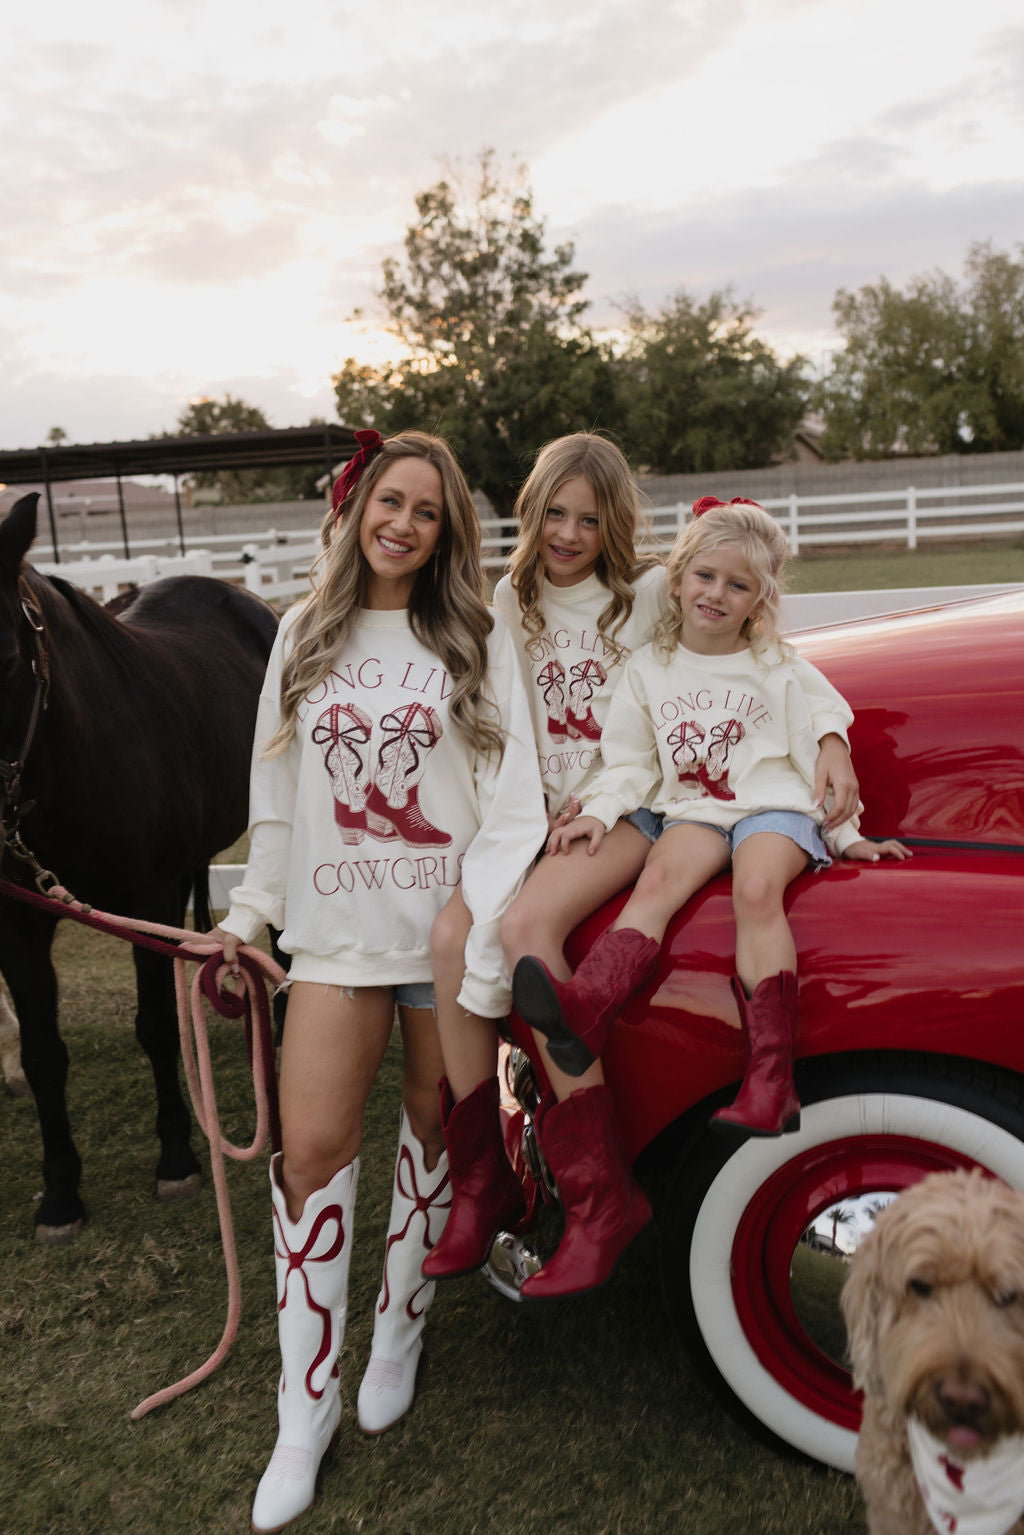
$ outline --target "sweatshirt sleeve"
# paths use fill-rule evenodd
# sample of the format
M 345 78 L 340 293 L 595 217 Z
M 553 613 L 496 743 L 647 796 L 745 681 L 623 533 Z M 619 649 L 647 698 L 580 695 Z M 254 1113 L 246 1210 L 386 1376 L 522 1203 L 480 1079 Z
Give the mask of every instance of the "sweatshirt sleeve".
M 807 702 L 816 741 L 820 742 L 825 735 L 835 733 L 849 746 L 848 731 L 853 721 L 853 713 L 846 701 L 820 670 L 801 657 L 796 657 L 794 662 L 797 680 Z
M 285 635 L 283 624 L 272 651 L 258 707 L 250 779 L 249 857 L 241 884 L 230 891 L 230 909 L 220 926 L 250 944 L 266 924 L 284 928 L 284 905 L 296 796 L 298 744 L 294 739 L 283 753 L 268 761 L 261 754 L 281 722 L 280 691 Z
M 614 693 L 601 736 L 602 768 L 592 783 L 583 805 L 583 813 L 597 817 L 610 831 L 621 816 L 630 814 L 644 804 L 661 777 L 656 740 L 636 661 L 631 658 Z
M 466 968 L 458 1004 L 481 1017 L 504 1018 L 511 1005 L 510 980 L 499 937 L 499 923 L 542 846 L 548 828 L 527 697 L 510 635 L 499 618 L 489 642 L 488 690 L 497 707 L 506 741 L 500 763 L 494 754 L 479 757 L 475 776 L 481 823 L 464 855 L 462 867 L 463 896 L 473 919 L 466 945 Z

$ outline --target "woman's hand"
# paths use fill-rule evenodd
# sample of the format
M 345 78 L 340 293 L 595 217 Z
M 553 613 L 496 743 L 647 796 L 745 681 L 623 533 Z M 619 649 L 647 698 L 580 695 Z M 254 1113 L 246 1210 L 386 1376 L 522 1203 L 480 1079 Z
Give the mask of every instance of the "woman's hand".
M 235 935 L 218 926 L 214 927 L 202 937 L 222 947 L 224 961 L 233 976 L 239 975 L 238 952 L 242 941 Z
M 879 842 L 862 839 L 844 849 L 842 856 L 848 860 L 877 862 L 884 858 L 891 858 L 901 861 L 912 858 L 912 851 L 895 839 L 887 839 Z
M 815 772 L 814 806 L 823 806 L 828 789 L 832 791 L 833 803 L 823 824 L 823 830 L 833 830 L 856 813 L 859 802 L 859 786 L 849 750 L 841 736 L 835 733 L 828 733 L 820 740 Z
M 605 826 L 597 817 L 584 815 L 576 817 L 552 832 L 547 843 L 548 854 L 567 853 L 573 841 L 583 837 L 589 839 L 588 855 L 595 854 L 605 834 Z

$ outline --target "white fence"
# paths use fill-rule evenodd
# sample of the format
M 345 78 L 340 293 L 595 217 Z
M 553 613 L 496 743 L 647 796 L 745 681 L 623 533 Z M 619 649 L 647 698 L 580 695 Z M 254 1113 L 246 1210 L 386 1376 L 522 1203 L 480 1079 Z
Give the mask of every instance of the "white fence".
M 110 602 L 125 587 L 132 585 L 142 586 L 165 576 L 190 575 L 211 576 L 215 574 L 210 554 L 204 550 L 194 550 L 183 556 L 143 556 L 124 559 L 109 554 L 59 563 L 35 562 L 35 567 L 42 575 L 57 575 L 92 595 L 102 602 Z
M 998 485 L 954 486 L 834 495 L 793 496 L 764 500 L 763 505 L 781 520 L 794 554 L 802 548 L 897 542 L 912 550 L 927 540 L 1003 536 L 1024 532 L 1024 482 Z M 319 550 L 318 530 L 279 531 L 270 529 L 248 534 L 214 534 L 192 541 L 188 557 L 201 556 L 209 562 L 209 573 L 239 582 L 271 601 L 290 601 L 307 589 L 308 570 Z M 160 574 L 170 573 L 169 561 L 180 558 L 177 539 L 133 540 L 134 558 L 121 564 L 128 573 L 116 578 L 122 583 L 154 579 L 138 561 L 152 558 Z M 73 571 L 82 561 L 104 555 L 115 559 L 120 543 L 85 543 L 64 546 L 60 565 L 52 565 L 52 549 L 40 545 L 31 555 L 38 567 L 77 580 Z M 514 522 L 488 518 L 482 523 L 484 567 L 495 576 L 503 570 L 517 533 Z M 689 512 L 689 504 L 653 507 L 647 517 L 651 541 L 660 549 L 670 544 Z

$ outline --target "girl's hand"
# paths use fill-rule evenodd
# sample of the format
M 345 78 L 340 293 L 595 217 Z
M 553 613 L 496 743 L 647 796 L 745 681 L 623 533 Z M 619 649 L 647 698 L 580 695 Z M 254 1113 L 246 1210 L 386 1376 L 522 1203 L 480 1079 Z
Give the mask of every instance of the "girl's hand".
M 814 806 L 823 806 L 828 788 L 832 790 L 833 804 L 823 824 L 823 830 L 833 830 L 856 813 L 859 802 L 859 786 L 849 751 L 841 736 L 831 732 L 821 739 L 815 773 Z
M 561 828 L 579 816 L 582 808 L 582 804 L 579 798 L 574 794 L 569 797 L 566 809 L 559 816 L 549 816 L 549 833 Z
M 567 853 L 573 841 L 583 837 L 589 839 L 588 855 L 595 854 L 605 835 L 605 827 L 602 821 L 593 816 L 577 816 L 573 820 L 553 831 L 548 841 L 547 852 L 552 855 L 559 853 Z
M 878 842 L 862 839 L 845 848 L 842 856 L 848 860 L 877 862 L 884 858 L 891 858 L 901 861 L 910 859 L 913 855 L 911 850 L 895 839 L 888 839 Z

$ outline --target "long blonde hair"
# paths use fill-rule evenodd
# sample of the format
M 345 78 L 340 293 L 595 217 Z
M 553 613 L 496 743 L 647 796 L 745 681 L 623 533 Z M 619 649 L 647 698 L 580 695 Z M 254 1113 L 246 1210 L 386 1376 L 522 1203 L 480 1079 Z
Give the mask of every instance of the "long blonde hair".
M 668 660 L 681 640 L 682 614 L 678 591 L 683 572 L 698 555 L 726 546 L 737 546 L 759 586 L 758 603 L 744 624 L 743 633 L 756 655 L 774 646 L 784 655 L 792 653 L 779 632 L 779 611 L 784 567 L 789 553 L 786 538 L 778 521 L 757 503 L 746 501 L 715 505 L 691 517 L 675 541 L 667 561 L 667 590 L 665 606 L 653 633 L 652 642 Z
M 625 458 L 613 442 L 597 434 L 581 432 L 550 441 L 539 450 L 532 469 L 517 498 L 515 512 L 520 524 L 519 539 L 510 561 L 511 583 L 518 597 L 524 629 L 531 638 L 541 634 L 545 624 L 540 602 L 545 574 L 542 551 L 546 515 L 560 485 L 581 476 L 592 488 L 597 510 L 601 547 L 595 573 L 610 592 L 610 600 L 597 619 L 598 630 L 604 643 L 617 652 L 614 635 L 630 617 L 634 599 L 634 582 L 657 560 L 638 556 L 636 545 L 641 526 L 640 496 Z
M 504 738 L 493 702 L 486 696 L 487 640 L 494 624 L 484 598 L 480 524 L 468 485 L 446 441 L 418 431 L 407 431 L 385 440 L 341 508 L 337 523 L 333 511 L 326 515 L 321 530 L 322 552 L 311 571 L 312 591 L 294 624 L 292 646 L 283 666 L 281 687 L 281 724 L 265 748 L 265 757 L 278 756 L 294 738 L 298 710 L 304 698 L 326 678 L 349 636 L 365 598 L 369 568 L 360 546 L 360 528 L 364 510 L 377 483 L 396 460 L 409 457 L 423 460 L 437 468 L 443 487 L 442 524 L 434 556 L 418 571 L 408 607 L 409 624 L 418 641 L 438 656 L 453 682 L 449 709 L 454 725 L 476 751 L 502 753 Z

